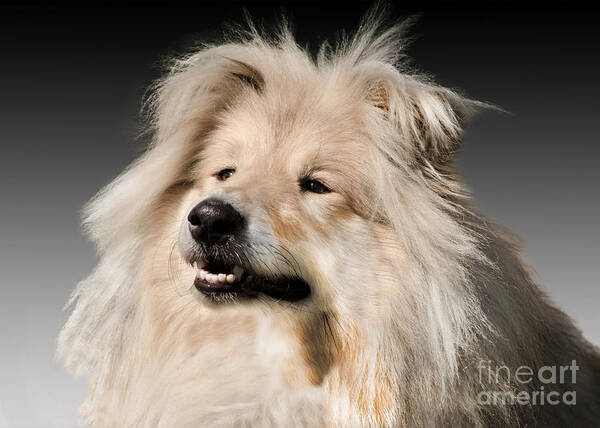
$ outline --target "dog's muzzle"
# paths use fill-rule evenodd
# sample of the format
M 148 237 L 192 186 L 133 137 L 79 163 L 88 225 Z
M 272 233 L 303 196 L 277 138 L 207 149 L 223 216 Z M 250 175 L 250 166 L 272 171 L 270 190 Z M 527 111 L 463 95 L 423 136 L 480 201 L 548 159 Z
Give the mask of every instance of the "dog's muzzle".
M 196 248 L 195 255 L 190 261 L 197 269 L 194 285 L 201 292 L 215 302 L 231 301 L 241 297 L 250 298 L 263 294 L 279 300 L 292 301 L 302 300 L 310 295 L 310 286 L 302 279 L 297 276 L 291 276 L 273 274 L 268 277 L 257 274 L 251 267 L 256 262 L 251 255 L 252 246 L 247 235 L 247 219 L 231 204 L 219 198 L 211 197 L 200 202 L 188 213 L 187 226 Z

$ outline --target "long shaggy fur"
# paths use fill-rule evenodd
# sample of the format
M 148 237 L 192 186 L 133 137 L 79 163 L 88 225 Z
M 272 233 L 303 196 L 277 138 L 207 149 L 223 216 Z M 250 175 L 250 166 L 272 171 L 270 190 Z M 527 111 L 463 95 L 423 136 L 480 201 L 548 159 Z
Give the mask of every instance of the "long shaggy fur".
M 483 106 L 410 71 L 403 54 L 405 23 L 385 28 L 374 13 L 365 19 L 357 34 L 334 47 L 324 44 L 315 58 L 297 45 L 286 26 L 273 37 L 254 30 L 235 33 L 227 43 L 205 47 L 174 62 L 169 72 L 154 88 L 148 104 L 153 141 L 147 151 L 85 207 L 85 230 L 98 249 L 100 261 L 90 276 L 78 285 L 70 301 L 75 307 L 59 338 L 57 354 L 70 370 L 89 379 L 89 395 L 80 412 L 81 422 L 94 427 L 305 426 L 388 426 L 392 427 L 489 426 L 589 426 L 600 423 L 600 365 L 597 351 L 533 282 L 510 235 L 474 210 L 451 168 L 466 119 Z M 190 282 L 191 269 L 178 255 L 176 231 L 189 204 L 206 191 L 194 188 L 218 136 L 230 129 L 252 136 L 252 121 L 245 127 L 242 111 L 254 112 L 256 124 L 264 113 L 273 140 L 289 138 L 300 128 L 307 135 L 331 134 L 350 154 L 327 167 L 336 168 L 343 198 L 334 224 L 317 233 L 320 218 L 330 214 L 319 202 L 310 202 L 315 219 L 303 223 L 304 239 L 296 239 L 294 220 L 281 221 L 279 252 L 271 267 L 278 270 L 284 259 L 312 280 L 313 294 L 308 303 L 292 304 L 261 298 L 254 304 L 232 304 L 214 308 L 199 299 Z M 539 406 L 483 405 L 477 401 L 478 392 L 489 389 L 511 391 L 515 383 L 481 384 L 477 365 L 482 360 L 510 367 L 570 364 L 573 359 L 578 361 L 577 406 Z M 284 217 L 271 200 L 262 209 L 266 218 Z M 285 198 L 282 184 L 272 183 L 267 191 L 248 205 L 270 193 Z M 328 117 L 312 118 L 311 111 L 321 107 Z M 541 385 L 536 381 L 522 387 L 534 391 Z M 241 120 L 227 120 L 238 112 Z

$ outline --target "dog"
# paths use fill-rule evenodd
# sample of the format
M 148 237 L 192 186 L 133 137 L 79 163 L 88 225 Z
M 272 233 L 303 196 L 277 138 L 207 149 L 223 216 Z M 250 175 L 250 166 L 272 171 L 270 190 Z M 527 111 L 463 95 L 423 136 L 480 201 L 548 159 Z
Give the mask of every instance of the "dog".
M 324 43 L 315 56 L 298 46 L 286 24 L 272 36 L 250 27 L 248 31 L 174 61 L 167 75 L 154 86 L 147 103 L 152 142 L 145 153 L 86 205 L 84 227 L 99 253 L 99 265 L 75 290 L 69 304 L 75 307 L 59 336 L 57 355 L 72 372 L 89 380 L 89 395 L 79 411 L 80 422 L 91 427 L 368 427 L 449 427 L 600 426 L 600 359 L 598 351 L 532 280 L 511 234 L 476 211 L 452 165 L 468 119 L 488 105 L 470 99 L 410 70 L 404 55 L 406 21 L 386 27 L 376 15 L 367 16 L 356 33 L 333 46 Z

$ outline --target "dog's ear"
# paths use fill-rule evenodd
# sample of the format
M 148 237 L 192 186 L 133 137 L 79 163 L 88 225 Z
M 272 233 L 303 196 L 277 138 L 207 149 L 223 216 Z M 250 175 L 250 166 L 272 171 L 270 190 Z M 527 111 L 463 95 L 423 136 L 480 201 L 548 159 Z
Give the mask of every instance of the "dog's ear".
M 367 83 L 367 102 L 378 110 L 385 120 L 390 122 L 405 142 L 409 143 L 416 156 L 435 165 L 444 165 L 451 161 L 461 141 L 464 127 L 466 122 L 483 104 L 468 99 L 453 91 L 422 80 L 416 77 L 394 73 L 393 77 L 373 79 Z
M 257 69 L 246 63 L 232 58 L 228 58 L 231 62 L 232 68 L 229 72 L 229 76 L 234 80 L 253 89 L 254 90 L 259 93 L 263 91 L 265 83 L 262 75 Z
M 250 89 L 260 93 L 264 88 L 265 82 L 259 70 L 246 59 L 234 58 L 235 52 L 219 52 L 219 48 L 214 48 L 207 51 L 203 51 L 175 64 L 166 78 L 158 82 L 147 104 L 154 120 L 155 131 L 157 140 L 164 141 L 174 132 L 179 132 L 186 120 L 211 119 L 205 114 L 218 112 L 244 89 Z

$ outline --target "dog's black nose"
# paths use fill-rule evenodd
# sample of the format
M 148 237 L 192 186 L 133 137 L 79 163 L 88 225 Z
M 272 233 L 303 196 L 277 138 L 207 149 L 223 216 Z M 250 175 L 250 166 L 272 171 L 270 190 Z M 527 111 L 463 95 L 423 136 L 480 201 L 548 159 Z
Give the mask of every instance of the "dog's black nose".
M 244 217 L 230 204 L 215 198 L 209 198 L 196 205 L 190 212 L 188 216 L 188 223 L 189 229 L 193 237 L 197 242 L 209 245 L 223 242 L 228 238 L 237 234 L 243 229 L 245 222 Z

